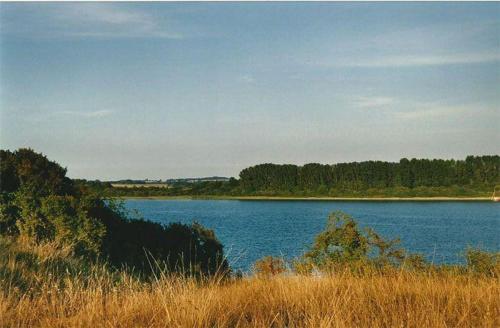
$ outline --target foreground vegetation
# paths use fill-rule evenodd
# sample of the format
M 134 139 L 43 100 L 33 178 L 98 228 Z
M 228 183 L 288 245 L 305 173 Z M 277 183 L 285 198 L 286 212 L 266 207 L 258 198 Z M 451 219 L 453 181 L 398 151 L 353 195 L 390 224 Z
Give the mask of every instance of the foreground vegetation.
M 196 278 L 163 273 L 147 282 L 124 270 L 112 270 L 104 264 L 85 265 L 67 256 L 64 251 L 47 244 L 29 248 L 19 241 L 13 244 L 3 240 L 0 251 L 0 326 L 5 327 L 388 327 L 498 327 L 500 315 L 500 286 L 497 275 L 484 274 L 471 268 L 464 271 L 450 270 L 404 270 L 392 268 L 361 273 L 347 268 L 320 275 L 299 274 L 288 271 L 259 271 L 257 275 L 241 278 L 223 278 L 217 275 L 209 277 Z
M 500 315 L 500 256 L 474 249 L 466 250 L 466 265 L 432 265 L 416 254 L 408 254 L 398 246 L 398 240 L 386 240 L 372 230 L 362 231 L 348 215 L 338 212 L 330 216 L 325 230 L 317 236 L 307 254 L 288 264 L 281 258 L 267 257 L 255 263 L 253 274 L 247 276 L 229 275 L 223 270 L 201 275 L 170 270 L 151 257 L 152 274 L 147 275 L 127 267 L 117 268 L 104 261 L 92 261 L 75 255 L 70 246 L 64 247 L 53 241 L 33 244 L 32 240 L 21 237 L 0 237 L 0 327 L 276 327 L 498 327 Z

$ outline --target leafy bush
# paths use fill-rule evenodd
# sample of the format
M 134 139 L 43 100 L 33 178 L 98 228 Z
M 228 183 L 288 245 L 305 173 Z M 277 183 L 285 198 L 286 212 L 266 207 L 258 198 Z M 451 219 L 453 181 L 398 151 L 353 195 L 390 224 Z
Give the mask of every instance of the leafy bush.
M 103 252 L 111 263 L 115 265 L 125 264 L 138 269 L 143 272 L 150 272 L 156 269 L 166 270 L 170 272 L 179 272 L 189 274 L 213 274 L 219 272 L 226 272 L 229 268 L 223 253 L 223 246 L 217 239 L 213 231 L 205 228 L 196 223 L 189 225 L 174 223 L 164 225 L 140 219 L 125 219 L 123 214 L 119 207 L 100 204 L 94 208 L 94 215 L 103 218 L 107 233 L 103 241 Z
M 15 206 L 13 204 L 14 195 L 9 193 L 0 193 L 0 234 L 6 233 L 7 234 L 16 234 L 17 231 L 16 222 L 19 216 L 19 209 Z
M 365 229 L 365 232 L 361 231 L 356 222 L 352 217 L 342 212 L 338 211 L 330 214 L 327 223 L 326 229 L 317 235 L 313 244 L 309 251 L 304 254 L 303 258 L 295 262 L 294 265 L 296 271 L 302 273 L 310 272 L 314 269 L 318 269 L 324 271 L 331 271 L 337 268 L 342 268 L 349 267 L 355 270 L 380 269 L 380 268 L 397 266 L 407 257 L 404 249 L 398 248 L 399 239 L 387 240 L 383 238 L 371 229 Z
M 467 269 L 472 272 L 495 276 L 500 272 L 500 253 L 492 253 L 488 252 L 475 248 L 468 248 L 465 253 L 465 256 L 467 264 Z
M 405 269 L 409 270 L 418 271 L 423 271 L 429 268 L 429 264 L 426 260 L 423 255 L 419 254 L 410 254 L 403 260 L 402 265 L 403 265 Z
M 360 232 L 357 224 L 350 216 L 341 212 L 333 212 L 328 219 L 326 229 L 315 237 L 315 241 L 311 249 L 305 254 L 305 258 L 311 261 L 318 267 L 323 266 L 329 262 L 347 262 L 360 260 L 366 257 L 369 247 L 367 237 Z
M 23 186 L 31 186 L 32 190 L 36 190 L 38 195 L 47 195 L 51 194 L 62 195 L 70 194 L 74 192 L 73 183 L 66 175 L 66 169 L 61 167 L 60 165 L 53 161 L 48 160 L 46 156 L 35 152 L 31 149 L 22 148 L 14 152 L 0 150 L 0 192 L 14 192 Z
M 400 243 L 400 239 L 398 238 L 390 240 L 385 239 L 378 234 L 372 229 L 366 229 L 367 235 L 367 240 L 369 247 L 375 252 L 375 256 L 372 259 L 373 263 L 378 267 L 395 266 L 400 264 L 406 258 L 406 253 L 404 249 L 397 247 Z M 415 262 L 417 259 L 412 255 L 411 260 Z
M 76 255 L 83 256 L 91 260 L 100 257 L 119 267 L 125 265 L 145 273 L 149 273 L 158 268 L 190 274 L 211 274 L 221 271 L 225 272 L 230 269 L 223 255 L 223 247 L 213 232 L 196 223 L 189 225 L 176 223 L 164 225 L 143 220 L 130 219 L 127 214 L 119 204 L 111 200 L 106 200 L 97 194 L 95 188 L 87 188 L 79 183 L 75 184 L 65 176 L 66 170 L 60 167 L 57 163 L 49 161 L 46 157 L 29 149 L 21 149 L 15 152 L 1 151 L 1 170 L 2 186 L 0 198 L 0 235 L 18 236 L 37 244 L 50 242 L 57 247 L 69 249 Z

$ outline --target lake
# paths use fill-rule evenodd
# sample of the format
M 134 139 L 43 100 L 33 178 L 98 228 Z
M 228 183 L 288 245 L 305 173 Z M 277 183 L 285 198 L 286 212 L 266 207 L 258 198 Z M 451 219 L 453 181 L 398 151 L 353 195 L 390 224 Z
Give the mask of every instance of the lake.
M 300 256 L 313 241 L 316 234 L 323 230 L 329 213 L 333 211 L 340 210 L 351 215 L 364 227 L 371 227 L 384 236 L 391 238 L 400 237 L 404 248 L 410 251 L 422 253 L 433 263 L 463 263 L 461 255 L 467 246 L 475 246 L 494 251 L 500 251 L 500 204 L 491 202 L 427 202 L 335 201 L 304 201 L 206 200 L 142 200 L 130 199 L 125 201 L 125 207 L 130 210 L 137 210 L 144 219 L 162 223 L 178 222 L 189 223 L 196 221 L 214 230 L 219 240 L 224 244 L 226 253 L 232 267 L 246 272 L 256 260 L 267 255 L 283 256 L 289 258 Z

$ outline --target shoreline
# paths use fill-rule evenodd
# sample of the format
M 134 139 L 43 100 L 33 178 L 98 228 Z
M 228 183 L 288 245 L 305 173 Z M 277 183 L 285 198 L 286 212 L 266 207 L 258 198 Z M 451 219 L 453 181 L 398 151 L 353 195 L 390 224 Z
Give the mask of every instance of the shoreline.
M 254 200 L 259 201 L 382 201 L 406 201 L 425 202 L 440 201 L 444 202 L 449 201 L 471 201 L 484 202 L 491 201 L 492 203 L 491 197 L 444 197 L 440 196 L 432 197 L 318 197 L 278 196 L 122 196 L 118 197 L 110 197 L 114 199 L 159 200 L 229 200 L 250 201 Z

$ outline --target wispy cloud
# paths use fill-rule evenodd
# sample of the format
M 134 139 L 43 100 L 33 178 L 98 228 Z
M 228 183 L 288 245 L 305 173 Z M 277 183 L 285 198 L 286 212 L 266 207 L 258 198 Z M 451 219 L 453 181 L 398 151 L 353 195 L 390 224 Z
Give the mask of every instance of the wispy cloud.
M 241 77 L 240 79 L 244 82 L 249 83 L 253 83 L 255 82 L 255 78 L 251 75 L 250 74 L 246 74 L 242 76 Z
M 449 65 L 458 64 L 471 64 L 493 62 L 500 61 L 500 52 L 492 52 L 490 53 L 480 53 L 458 54 L 432 55 L 412 55 L 390 56 L 379 58 L 375 58 L 367 60 L 361 60 L 344 63 L 340 66 L 361 67 L 401 67 L 424 66 Z
M 356 107 L 365 109 L 372 108 L 378 109 L 377 113 L 382 113 L 388 120 L 390 118 L 402 121 L 423 121 L 455 119 L 469 117 L 486 117 L 499 118 L 500 112 L 495 108 L 482 103 L 456 104 L 450 104 L 442 101 L 424 102 L 407 99 L 401 99 L 384 96 L 366 96 L 356 98 L 350 103 Z
M 54 114 L 60 115 L 73 116 L 87 118 L 99 118 L 111 115 L 114 112 L 110 110 L 106 110 L 86 111 L 82 111 L 62 110 L 64 111 L 59 111 Z
M 409 107 L 411 109 L 397 111 L 392 113 L 387 112 L 388 115 L 391 115 L 397 119 L 406 120 L 441 120 L 455 118 L 460 118 L 464 119 L 482 117 L 490 117 L 493 119 L 498 119 L 499 114 L 496 108 L 479 103 L 475 104 L 454 105 L 435 103 L 422 103 L 420 104 L 416 103 Z
M 474 22 L 458 22 L 436 23 L 414 27 L 379 31 L 368 31 L 353 38 L 341 38 L 333 39 L 328 42 L 322 41 L 316 45 L 317 52 L 307 51 L 303 57 L 299 57 L 302 63 L 309 65 L 328 68 L 350 67 L 371 68 L 397 68 L 491 63 L 500 61 L 500 51 L 497 40 L 492 36 L 497 35 L 500 27 L 498 20 L 486 20 L 481 22 L 474 20 Z
M 180 33 L 169 30 L 161 26 L 155 17 L 142 11 L 127 9 L 121 6 L 106 4 L 83 3 L 61 8 L 59 14 L 59 18 L 69 23 L 77 23 L 80 25 L 78 30 L 65 32 L 76 36 L 111 37 L 154 37 L 179 39 L 183 37 Z
M 374 97 L 360 97 L 356 99 L 352 102 L 354 106 L 361 108 L 368 108 L 381 107 L 393 104 L 395 101 L 395 99 L 391 97 L 384 97 L 376 96 Z
M 433 118 L 440 118 L 451 115 L 459 114 L 464 112 L 467 108 L 459 107 L 450 107 L 446 106 L 442 107 L 436 106 L 435 107 L 425 108 L 421 108 L 409 111 L 403 111 L 395 112 L 394 116 L 399 119 L 408 120 L 426 119 Z
M 57 11 L 62 19 L 71 20 L 77 19 L 78 20 L 90 22 L 110 24 L 117 24 L 144 23 L 145 15 L 137 12 L 129 11 L 112 6 L 108 4 L 84 3 L 76 4 L 60 7 Z
M 153 13 L 123 4 L 97 3 L 66 3 L 62 4 L 53 4 L 40 7 L 32 7 L 28 5 L 7 7 L 10 15 L 3 15 L 6 20 L 2 33 L 11 33 L 34 37 L 50 37 L 119 38 L 158 38 L 181 39 L 186 36 L 180 32 L 179 26 L 174 26 L 173 19 L 162 19 Z M 23 24 L 20 18 L 31 21 L 29 25 Z M 8 19 L 15 16 L 15 19 Z

